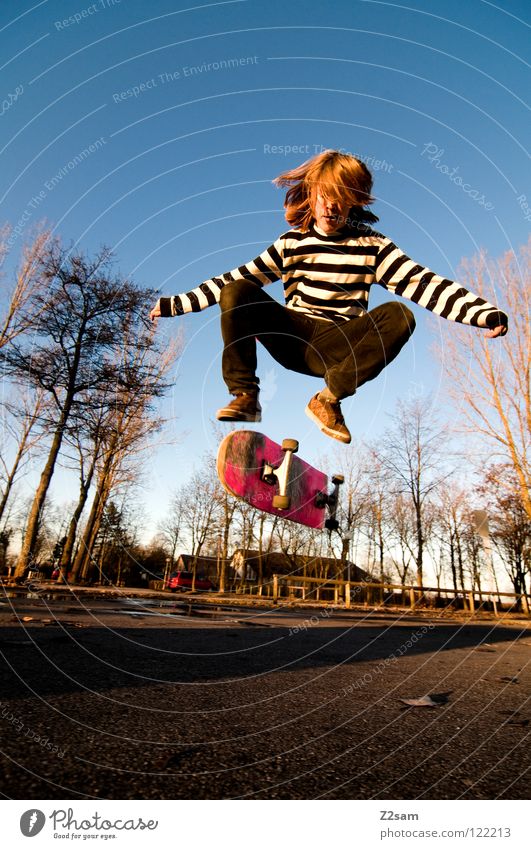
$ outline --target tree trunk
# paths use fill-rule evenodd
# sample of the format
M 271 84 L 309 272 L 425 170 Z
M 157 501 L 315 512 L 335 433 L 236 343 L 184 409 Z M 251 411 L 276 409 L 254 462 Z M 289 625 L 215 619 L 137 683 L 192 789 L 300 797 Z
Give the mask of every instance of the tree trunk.
M 422 521 L 422 508 L 420 503 L 416 502 L 415 505 L 417 548 L 416 563 L 416 569 L 417 585 L 421 588 L 423 585 L 423 564 L 424 542 L 424 535 Z
M 72 579 L 74 582 L 79 578 L 83 579 L 86 578 L 89 570 L 89 565 L 95 541 L 101 524 L 101 520 L 108 495 L 106 483 L 107 474 L 104 470 L 99 476 L 97 487 L 85 529 L 77 551 L 72 570 Z
M 14 481 L 24 454 L 39 440 L 35 438 L 32 444 L 30 437 L 32 431 L 37 422 L 39 421 L 43 406 L 42 395 L 37 394 L 33 408 L 26 413 L 18 446 L 17 453 L 10 471 L 7 476 L 6 485 L 5 489 L 0 500 L 0 520 L 2 519 L 13 485 Z M 23 401 L 26 410 L 25 400 Z
M 15 577 L 22 577 L 25 573 L 33 553 L 38 534 L 40 519 L 62 442 L 64 427 L 68 418 L 73 398 L 67 396 L 52 442 L 49 454 L 38 485 L 30 511 L 15 572 Z
M 257 576 L 258 590 L 259 595 L 262 595 L 263 589 L 263 534 L 265 519 L 265 515 L 261 513 L 259 524 L 258 549 L 258 572 Z
M 70 570 L 72 555 L 74 549 L 79 520 L 86 504 L 96 464 L 96 455 L 93 455 L 92 461 L 86 477 L 80 484 L 79 499 L 69 524 L 66 541 L 59 564 L 60 573 L 59 578 L 59 582 L 67 582 L 67 577 Z
M 457 574 L 455 560 L 455 546 L 454 541 L 453 534 L 451 534 L 450 539 L 450 562 L 453 584 L 456 595 L 458 591 Z
M 384 571 L 384 539 L 383 532 L 382 513 L 379 509 L 377 517 L 378 542 L 379 556 L 379 564 L 380 580 L 382 584 L 385 578 Z
M 224 511 L 224 521 L 221 556 L 221 563 L 219 579 L 219 592 L 223 594 L 226 590 L 228 565 L 228 554 L 229 544 L 230 526 L 232 518 L 232 514 L 230 510 L 227 494 L 225 492 L 223 505 Z
M 7 478 L 5 487 L 0 500 L 0 520 L 1 520 L 5 510 L 18 468 L 24 453 L 25 445 L 25 439 L 19 446 L 12 468 Z

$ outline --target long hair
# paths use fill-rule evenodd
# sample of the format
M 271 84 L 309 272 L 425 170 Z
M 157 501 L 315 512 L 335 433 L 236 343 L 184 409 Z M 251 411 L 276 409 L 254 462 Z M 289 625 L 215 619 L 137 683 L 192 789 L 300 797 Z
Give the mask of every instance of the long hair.
M 318 189 L 326 200 L 348 200 L 351 205 L 348 219 L 353 226 L 358 222 L 374 223 L 379 218 L 363 206 L 375 201 L 371 194 L 373 182 L 372 175 L 365 164 L 350 154 L 345 154 L 335 150 L 326 150 L 293 169 L 281 174 L 272 181 L 278 187 L 289 186 L 284 203 L 286 219 L 291 226 L 304 230 L 308 230 L 314 218 L 313 212 Z

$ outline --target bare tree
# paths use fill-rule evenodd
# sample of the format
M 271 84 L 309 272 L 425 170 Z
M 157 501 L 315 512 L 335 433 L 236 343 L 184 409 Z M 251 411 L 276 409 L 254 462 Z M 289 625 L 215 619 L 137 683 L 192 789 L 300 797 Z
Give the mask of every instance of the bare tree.
M 257 538 L 258 546 L 258 569 L 257 580 L 259 588 L 259 594 L 261 595 L 263 591 L 264 577 L 264 562 L 273 549 L 275 532 L 279 519 L 276 517 L 270 517 L 266 514 L 262 512 L 259 517 L 258 522 Z
M 509 315 L 509 333 L 505 339 L 490 340 L 483 334 L 456 327 L 445 333 L 440 357 L 451 363 L 451 382 L 450 391 L 455 400 L 466 429 L 475 439 L 483 442 L 486 457 L 495 461 L 500 469 L 508 463 L 513 470 L 524 509 L 531 518 L 531 324 L 529 320 L 531 301 L 531 239 L 517 255 L 511 251 L 495 261 L 482 254 L 464 263 L 461 278 L 466 286 L 468 281 L 475 291 L 486 297 L 494 297 L 496 301 Z M 513 494 L 512 481 L 499 477 L 500 486 L 505 486 L 508 494 Z
M 399 402 L 393 419 L 394 423 L 382 438 L 380 455 L 382 464 L 391 477 L 390 489 L 408 498 L 413 510 L 415 547 L 414 553 L 417 582 L 421 587 L 423 583 L 424 553 L 426 538 L 425 509 L 429 497 L 451 476 L 448 470 L 448 444 L 447 429 L 438 424 L 430 400 L 414 399 L 406 402 Z
M 401 585 L 405 585 L 408 581 L 411 569 L 416 559 L 416 551 L 415 512 L 411 501 L 399 493 L 394 500 L 393 511 L 388 523 L 388 532 L 389 536 L 388 549 L 389 559 L 399 577 Z
M 469 520 L 472 512 L 467 491 L 461 487 L 454 485 L 443 488 L 439 493 L 435 535 L 443 551 L 447 553 L 453 587 L 456 592 L 466 590 L 467 535 L 469 530 Z
M 42 259 L 40 274 L 46 284 L 36 290 L 26 305 L 22 320 L 31 323 L 34 332 L 31 346 L 12 338 L 3 350 L 5 363 L 11 375 L 16 379 L 29 381 L 46 392 L 55 402 L 52 436 L 48 454 L 29 514 L 16 572 L 18 577 L 24 573 L 32 554 L 41 515 L 69 419 L 83 392 L 116 382 L 116 375 L 106 355 L 112 349 L 125 321 L 130 320 L 131 311 L 146 310 L 146 295 L 129 282 L 111 274 L 109 252 L 104 249 L 92 261 L 81 255 L 69 255 L 54 242 Z
M 153 411 L 153 401 L 162 395 L 167 386 L 167 377 L 178 355 L 179 347 L 177 342 L 167 345 L 163 351 L 156 345 L 152 328 L 140 329 L 134 320 L 124 327 L 123 338 L 118 341 L 114 360 L 116 372 L 123 372 L 116 380 L 112 405 L 106 401 L 104 422 L 98 431 L 99 454 L 96 465 L 96 481 L 94 495 L 89 515 L 73 562 L 72 575 L 74 580 L 79 576 L 86 580 L 93 565 L 93 551 L 107 502 L 113 493 L 137 480 L 141 473 L 144 452 L 150 448 L 154 436 L 163 428 L 164 420 Z
M 386 542 L 386 529 L 392 516 L 394 500 L 391 496 L 388 471 L 380 455 L 380 446 L 375 444 L 366 446 L 366 459 L 363 478 L 364 484 L 363 489 L 365 504 L 364 520 L 362 525 L 368 544 L 368 552 L 375 551 L 374 559 L 377 565 L 379 581 L 383 582 L 385 578 L 385 559 L 388 546 Z M 368 558 L 368 570 L 372 573 L 370 558 Z
M 181 496 L 183 529 L 191 544 L 193 580 L 191 589 L 195 589 L 195 582 L 197 575 L 197 564 L 199 558 L 206 548 L 215 546 L 216 539 L 219 533 L 219 503 L 218 498 L 219 484 L 216 476 L 212 459 L 207 457 L 203 461 L 201 468 L 194 473 L 181 492 Z
M 521 497 L 519 482 L 512 467 L 507 465 L 503 467 L 494 466 L 488 471 L 482 491 L 490 506 L 490 533 L 498 554 L 502 561 L 513 585 L 515 594 L 526 593 L 529 576 L 531 572 L 531 521 Z M 508 487 L 512 480 L 513 492 L 508 491 Z
M 37 232 L 33 240 L 23 246 L 21 260 L 15 272 L 15 280 L 7 296 L 7 305 L 4 313 L 0 320 L 0 350 L 29 329 L 34 326 L 36 301 L 44 296 L 45 276 L 43 272 L 50 251 L 54 243 L 48 230 L 42 230 Z M 6 226 L 0 230 L 0 267 L 2 266 L 9 248 L 9 238 L 10 228 Z
M 218 525 L 217 550 L 219 568 L 218 569 L 218 587 L 220 593 L 224 593 L 227 587 L 228 581 L 228 573 L 229 551 L 234 516 L 236 509 L 236 501 L 222 488 L 218 484 L 215 497 L 217 502 Z M 260 526 L 263 531 L 263 521 Z M 261 543 L 261 534 L 258 535 Z M 261 567 L 261 557 L 260 559 L 260 569 Z
M 367 464 L 366 451 L 365 447 L 353 447 L 346 451 L 334 451 L 330 460 L 327 464 L 330 480 L 333 474 L 339 474 L 345 479 L 339 490 L 339 503 L 337 513 L 339 524 L 338 532 L 328 535 L 328 546 L 333 554 L 341 563 L 345 570 L 353 539 L 358 540 L 366 521 L 368 508 L 366 480 Z
M 82 429 L 76 428 L 69 435 L 68 442 L 72 444 L 77 453 L 77 469 L 79 477 L 79 484 L 78 499 L 71 516 L 64 544 L 62 548 L 59 564 L 60 572 L 59 581 L 67 582 L 73 555 L 80 519 L 86 504 L 96 469 L 103 443 L 103 420 L 104 412 L 103 408 L 92 410 L 92 404 L 88 411 L 96 413 L 96 420 L 90 434 L 90 440 L 87 445 Z
M 0 521 L 3 517 L 16 479 L 22 470 L 28 458 L 47 432 L 38 426 L 45 415 L 47 400 L 43 391 L 39 389 L 32 391 L 23 389 L 16 402 L 5 402 L 6 416 L 4 423 L 5 427 L 4 435 L 9 436 L 16 447 L 14 456 L 9 464 L 0 454 L 0 467 L 2 471 L 2 488 L 0 494 Z
M 158 522 L 158 530 L 170 556 L 170 570 L 173 569 L 178 548 L 183 542 L 184 537 L 183 530 L 183 518 L 182 516 L 183 504 L 185 496 L 182 491 L 177 491 L 171 498 L 167 514 Z
M 0 533 L 0 574 L 2 574 L 6 571 L 8 562 L 7 559 L 7 552 L 13 532 L 13 528 L 4 527 Z

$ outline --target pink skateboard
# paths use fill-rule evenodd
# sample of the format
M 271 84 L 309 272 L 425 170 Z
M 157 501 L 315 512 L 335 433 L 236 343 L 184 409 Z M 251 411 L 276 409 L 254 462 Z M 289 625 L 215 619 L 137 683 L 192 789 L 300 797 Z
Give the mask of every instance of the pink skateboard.
M 334 491 L 328 495 L 328 477 L 296 456 L 298 441 L 286 439 L 280 446 L 259 432 L 238 429 L 228 434 L 220 444 L 217 457 L 217 470 L 219 478 L 226 491 L 236 497 L 241 498 L 257 509 L 317 529 L 337 530 L 338 526 L 335 516 L 339 484 L 344 480 L 339 476 L 333 477 Z

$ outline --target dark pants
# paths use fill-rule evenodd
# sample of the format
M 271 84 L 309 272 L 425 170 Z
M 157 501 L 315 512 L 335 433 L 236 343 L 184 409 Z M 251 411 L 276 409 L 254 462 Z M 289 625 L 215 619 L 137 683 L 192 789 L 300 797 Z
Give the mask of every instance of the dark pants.
M 411 311 L 401 303 L 395 302 L 386 303 L 357 318 L 337 324 L 303 315 L 278 303 L 252 281 L 233 281 L 224 287 L 220 292 L 221 324 L 224 347 L 222 363 L 223 377 L 231 393 L 256 392 L 259 382 L 256 373 L 257 364 L 256 339 L 260 341 L 276 361 L 288 369 L 304 374 L 323 378 L 333 395 L 340 399 L 353 395 L 358 387 L 377 376 L 397 355 L 414 330 L 415 320 Z

